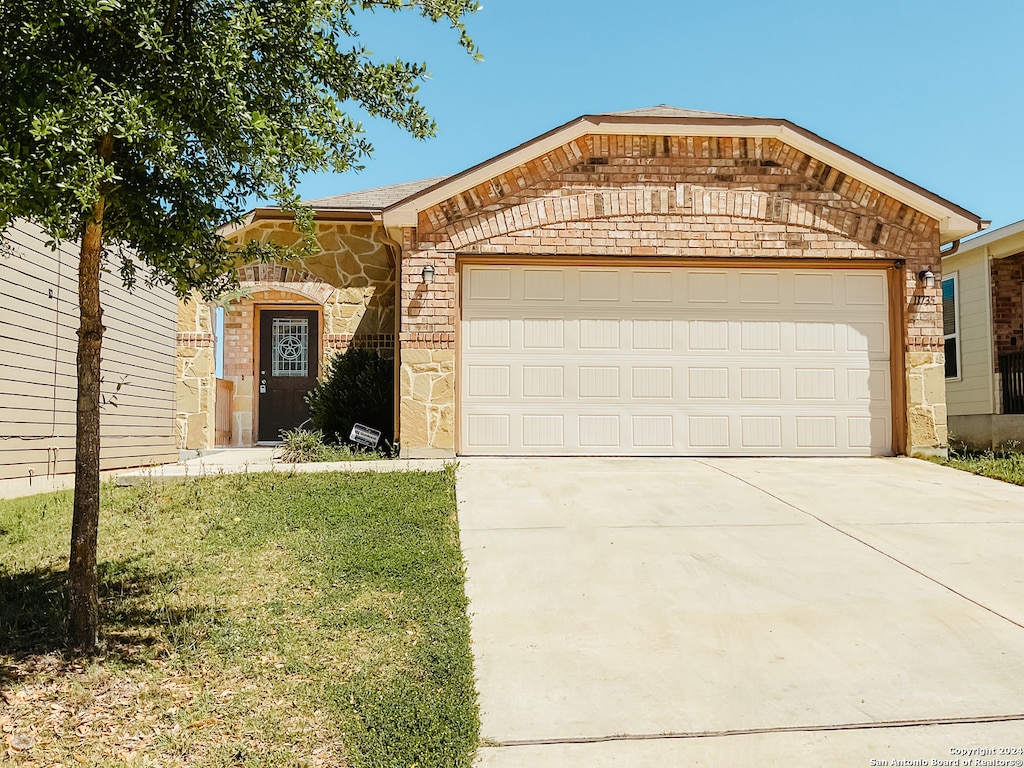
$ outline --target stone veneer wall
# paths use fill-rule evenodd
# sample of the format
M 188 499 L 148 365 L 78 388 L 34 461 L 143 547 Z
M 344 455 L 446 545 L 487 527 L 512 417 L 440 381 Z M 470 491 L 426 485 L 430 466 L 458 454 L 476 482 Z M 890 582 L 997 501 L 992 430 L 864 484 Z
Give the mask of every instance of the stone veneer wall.
M 239 266 L 239 279 L 245 295 L 226 305 L 224 335 L 224 378 L 235 384 L 232 400 L 232 446 L 254 445 L 258 401 L 254 383 L 257 360 L 256 333 L 257 312 L 261 309 L 298 307 L 318 308 L 321 314 L 321 364 L 327 356 L 354 346 L 372 347 L 393 355 L 395 312 L 394 289 L 395 271 L 382 228 L 370 222 L 327 222 L 317 225 L 317 236 L 323 250 L 309 258 L 278 264 L 272 262 Z M 192 428 L 192 438 L 183 438 L 182 445 L 192 448 L 213 447 L 215 435 L 215 414 L 214 341 L 207 318 L 205 335 L 179 331 L 179 408 L 194 406 L 189 394 L 194 386 L 184 381 L 182 360 L 202 360 L 186 370 L 205 371 L 208 364 L 211 396 L 202 398 L 181 424 L 205 424 L 205 429 Z M 300 239 L 288 220 L 259 221 L 234 236 L 238 239 L 252 239 L 289 245 Z
M 259 285 L 246 297 L 231 303 L 225 311 L 224 341 L 225 349 L 224 377 L 234 383 L 232 414 L 232 444 L 239 446 L 254 445 L 258 403 L 255 387 L 257 358 L 259 353 L 256 343 L 257 313 L 259 309 L 302 307 L 319 309 L 321 317 L 321 372 L 328 356 L 341 352 L 351 346 L 371 347 L 393 354 L 394 332 L 383 333 L 379 325 L 372 323 L 364 330 L 367 311 L 373 300 L 375 287 L 339 289 L 332 289 L 325 302 L 318 304 L 308 296 L 311 291 L 297 292 L 304 286 L 277 284 L 273 287 Z M 372 317 L 379 319 L 381 313 L 374 313 Z M 393 293 L 391 286 L 384 286 L 387 291 Z
M 212 447 L 215 441 L 216 371 L 215 342 L 212 307 L 193 296 L 189 301 L 178 301 L 175 440 L 178 449 L 196 450 Z
M 577 257 L 590 256 L 736 257 L 843 260 L 872 259 L 905 262 L 902 316 L 906 324 L 905 353 L 907 406 L 907 451 L 942 451 L 946 443 L 945 385 L 940 286 L 928 291 L 918 285 L 917 273 L 927 267 L 940 271 L 938 222 L 776 139 L 591 135 L 573 141 L 421 212 L 417 227 L 404 232 L 401 284 L 401 445 L 407 455 L 454 454 L 455 395 L 446 382 L 453 372 L 457 310 L 456 254 Z M 427 262 L 435 267 L 435 282 L 425 286 L 419 274 Z

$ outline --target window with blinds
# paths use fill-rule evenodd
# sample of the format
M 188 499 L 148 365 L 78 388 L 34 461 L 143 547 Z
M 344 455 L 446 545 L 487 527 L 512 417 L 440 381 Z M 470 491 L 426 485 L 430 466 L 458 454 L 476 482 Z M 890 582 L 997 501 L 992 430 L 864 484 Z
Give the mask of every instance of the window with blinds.
M 959 329 L 957 277 L 955 274 L 943 279 L 942 284 L 942 297 L 944 336 L 945 340 L 945 378 L 959 378 L 960 373 L 958 333 Z

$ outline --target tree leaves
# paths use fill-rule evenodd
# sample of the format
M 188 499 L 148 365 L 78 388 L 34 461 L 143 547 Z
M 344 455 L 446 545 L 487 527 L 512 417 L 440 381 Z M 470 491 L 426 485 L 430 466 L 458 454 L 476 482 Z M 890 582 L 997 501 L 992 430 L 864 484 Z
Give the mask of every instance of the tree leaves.
M 479 7 L 473 0 L 10 0 L 0 5 L 0 230 L 16 216 L 35 220 L 56 240 L 77 238 L 98 197 L 105 197 L 104 241 L 120 243 L 139 255 L 157 277 L 183 294 L 195 287 L 209 295 L 231 282 L 227 273 L 237 258 L 216 230 L 238 219 L 257 195 L 294 208 L 295 184 L 302 173 L 356 169 L 373 150 L 353 112 L 383 118 L 424 139 L 436 128 L 416 94 L 426 65 L 401 61 L 376 61 L 358 40 L 357 23 L 361 14 L 378 10 L 416 12 L 433 21 L 449 21 L 469 54 L 479 54 L 462 21 Z M 96 155 L 98 137 L 112 134 L 115 146 L 109 163 Z M 254 247 L 247 256 L 279 256 Z

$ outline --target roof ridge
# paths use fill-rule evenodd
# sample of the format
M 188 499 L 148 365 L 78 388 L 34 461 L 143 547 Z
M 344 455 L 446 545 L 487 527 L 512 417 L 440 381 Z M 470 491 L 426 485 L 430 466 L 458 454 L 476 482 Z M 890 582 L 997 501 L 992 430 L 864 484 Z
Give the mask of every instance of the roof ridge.
M 659 104 L 654 106 L 611 112 L 597 113 L 593 116 L 602 116 L 665 117 L 723 119 L 723 118 L 750 119 L 756 116 L 717 112 L 684 108 L 666 104 Z

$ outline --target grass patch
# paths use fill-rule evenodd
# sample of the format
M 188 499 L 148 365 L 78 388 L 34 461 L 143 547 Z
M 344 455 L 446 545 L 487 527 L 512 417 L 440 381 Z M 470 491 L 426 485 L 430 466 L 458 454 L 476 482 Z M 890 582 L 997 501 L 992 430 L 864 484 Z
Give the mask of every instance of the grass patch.
M 951 451 L 948 459 L 940 461 L 946 465 L 976 474 L 1024 486 L 1024 453 L 1018 451 L 1008 450 L 979 452 Z
M 478 723 L 454 499 L 454 472 L 328 474 L 309 475 L 255 474 L 204 478 L 171 485 L 104 486 L 101 526 L 102 617 L 106 648 L 103 656 L 80 661 L 63 655 L 63 590 L 72 504 L 68 493 L 0 502 L 0 696 L 0 749 L 18 765 L 125 765 L 429 767 L 469 766 L 478 740 Z

